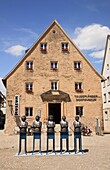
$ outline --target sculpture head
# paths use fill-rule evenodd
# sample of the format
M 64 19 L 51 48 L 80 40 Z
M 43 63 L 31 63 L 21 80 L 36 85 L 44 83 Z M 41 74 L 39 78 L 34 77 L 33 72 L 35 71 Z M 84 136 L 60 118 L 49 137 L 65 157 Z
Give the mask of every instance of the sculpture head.
M 40 119 L 40 117 L 38 115 L 35 117 L 36 121 L 39 121 Z
M 66 116 L 62 116 L 62 120 L 65 121 L 66 120 Z
M 79 116 L 76 116 L 75 119 L 77 121 L 79 121 Z
M 53 115 L 49 115 L 48 119 L 49 121 L 53 121 L 54 119 Z
M 21 119 L 24 123 L 26 120 L 26 116 L 22 116 Z

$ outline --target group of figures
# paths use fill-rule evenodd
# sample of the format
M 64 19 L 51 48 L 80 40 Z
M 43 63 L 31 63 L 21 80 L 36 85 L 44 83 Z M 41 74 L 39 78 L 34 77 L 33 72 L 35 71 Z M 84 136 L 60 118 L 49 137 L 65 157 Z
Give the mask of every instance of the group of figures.
M 39 151 L 41 154 L 41 138 L 42 122 L 40 121 L 40 117 L 37 115 L 35 118 L 35 120 L 32 125 L 31 127 L 33 136 L 33 146 L 32 153 L 34 153 L 35 147 L 35 140 L 38 139 L 39 139 L 40 143 L 39 144 Z M 63 143 L 62 139 L 66 139 L 66 151 L 69 152 L 69 131 L 68 122 L 66 120 L 66 116 L 62 116 L 62 119 L 60 123 L 60 128 L 61 126 L 60 133 L 60 153 L 62 153 L 62 143 Z M 49 115 L 47 125 L 46 123 L 47 129 L 47 148 L 46 153 L 48 154 L 49 139 L 53 139 L 53 152 L 56 153 L 55 148 L 55 124 L 53 115 Z M 77 139 L 79 139 L 79 152 L 82 152 L 82 146 L 81 129 L 81 122 L 79 120 L 79 116 L 76 116 L 74 122 L 73 121 L 74 129 L 74 151 L 76 154 L 77 150 Z M 25 154 L 27 153 L 27 145 L 26 147 L 27 141 L 27 137 L 26 133 L 27 133 L 28 124 L 26 120 L 26 116 L 22 116 L 24 117 L 21 117 L 21 122 L 19 126 L 20 130 L 19 136 L 19 148 L 18 155 L 20 154 L 21 150 L 21 142 L 23 138 L 25 142 L 24 144 Z

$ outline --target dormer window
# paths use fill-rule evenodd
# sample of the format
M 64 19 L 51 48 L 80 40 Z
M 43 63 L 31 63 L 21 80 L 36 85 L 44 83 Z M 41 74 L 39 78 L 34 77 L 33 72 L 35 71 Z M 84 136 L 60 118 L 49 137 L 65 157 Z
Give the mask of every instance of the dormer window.
M 40 46 L 41 51 L 43 52 L 47 52 L 47 43 L 41 43 Z
M 81 70 L 81 62 L 77 61 L 75 61 L 74 64 L 74 70 Z
M 50 69 L 53 70 L 57 70 L 58 68 L 58 62 L 56 61 L 52 61 L 50 64 Z
M 67 43 L 62 43 L 62 51 L 67 52 L 69 49 L 69 44 Z
M 33 89 L 33 83 L 26 83 L 26 87 L 25 85 L 26 91 L 28 93 L 32 93 Z
M 26 70 L 33 70 L 33 62 L 31 61 L 26 61 Z

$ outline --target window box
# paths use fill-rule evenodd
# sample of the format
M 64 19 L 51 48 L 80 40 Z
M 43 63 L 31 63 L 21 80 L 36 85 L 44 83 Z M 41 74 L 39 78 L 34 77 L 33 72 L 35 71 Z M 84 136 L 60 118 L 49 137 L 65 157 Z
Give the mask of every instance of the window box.
M 28 67 L 25 69 L 32 71 L 33 71 L 33 68 L 31 67 L 32 68 Z
M 33 93 L 33 91 L 31 90 L 26 90 L 27 93 Z
M 57 68 L 52 68 L 53 71 L 57 71 Z
M 62 51 L 67 52 L 68 50 L 68 48 L 64 48 L 66 49 L 62 49 Z
M 78 92 L 83 92 L 83 90 L 81 89 L 75 89 L 77 93 Z
M 48 51 L 46 50 L 48 49 L 44 48 L 45 49 L 41 48 L 41 52 L 47 53 L 46 52 Z
M 75 70 L 80 71 L 82 69 L 80 68 L 75 68 Z

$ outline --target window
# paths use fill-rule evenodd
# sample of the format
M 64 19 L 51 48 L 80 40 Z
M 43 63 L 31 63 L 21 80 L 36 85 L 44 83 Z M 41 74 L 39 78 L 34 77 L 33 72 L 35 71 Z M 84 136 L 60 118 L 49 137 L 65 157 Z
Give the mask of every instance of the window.
M 81 70 L 81 62 L 74 62 L 74 70 Z
M 19 115 L 19 109 L 20 99 L 20 95 L 15 95 L 15 110 L 14 114 L 17 115 Z
M 110 92 L 108 92 L 108 102 L 110 102 Z
M 58 82 L 51 82 L 51 90 L 58 90 Z
M 31 93 L 32 93 L 33 88 L 33 84 L 31 83 L 26 83 L 26 92 Z
M 26 61 L 26 69 L 29 70 L 33 70 L 33 62 L 31 61 Z
M 104 94 L 104 103 L 106 103 L 106 94 Z
M 83 114 L 83 107 L 81 106 L 76 106 L 76 115 L 80 116 L 80 118 Z
M 105 121 L 108 121 L 108 111 L 105 111 Z
M 106 86 L 106 82 L 104 80 L 103 82 L 103 88 L 107 87 Z
M 69 50 L 69 46 L 68 43 L 62 43 L 62 51 L 66 52 L 67 51 Z
M 107 70 L 109 70 L 109 64 L 107 64 Z
M 78 92 L 82 92 L 83 91 L 82 88 L 82 83 L 80 82 L 76 82 L 75 85 L 75 90 Z
M 33 116 L 33 108 L 32 107 L 29 107 L 25 108 L 25 116 Z
M 108 77 L 107 78 L 107 84 L 109 87 L 110 83 L 110 76 Z
M 41 51 L 43 52 L 47 52 L 47 43 L 41 43 L 40 46 Z
M 51 62 L 50 65 L 51 70 L 57 70 L 58 68 L 58 62 L 54 61 L 56 62 Z

